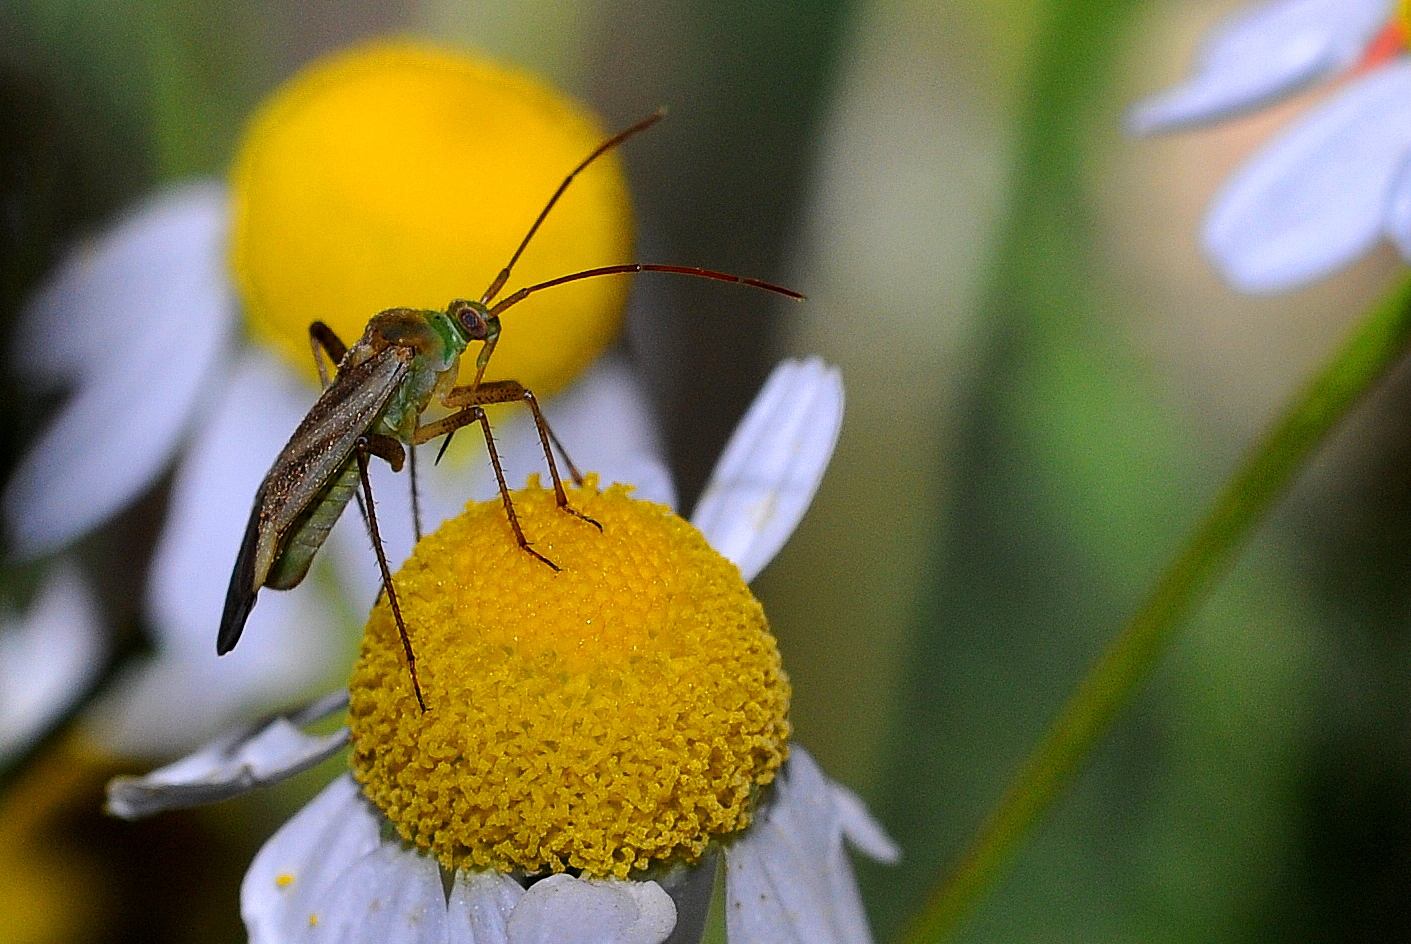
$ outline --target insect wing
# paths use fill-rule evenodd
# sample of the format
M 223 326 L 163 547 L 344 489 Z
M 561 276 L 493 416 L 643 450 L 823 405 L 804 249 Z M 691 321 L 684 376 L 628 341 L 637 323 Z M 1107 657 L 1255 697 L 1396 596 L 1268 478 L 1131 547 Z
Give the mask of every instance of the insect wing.
M 414 352 L 391 344 L 360 364 L 343 369 L 320 397 L 276 459 L 258 491 L 232 573 L 217 641 L 218 655 L 229 651 L 237 642 L 256 597 L 277 558 L 284 536 L 309 508 L 350 457 L 359 437 L 368 432 L 408 371 Z
M 276 459 L 263 485 L 264 518 L 280 536 L 303 514 L 350 457 L 359 437 L 366 435 L 408 371 L 414 353 L 411 349 L 390 345 L 360 364 L 341 371 L 320 397 Z

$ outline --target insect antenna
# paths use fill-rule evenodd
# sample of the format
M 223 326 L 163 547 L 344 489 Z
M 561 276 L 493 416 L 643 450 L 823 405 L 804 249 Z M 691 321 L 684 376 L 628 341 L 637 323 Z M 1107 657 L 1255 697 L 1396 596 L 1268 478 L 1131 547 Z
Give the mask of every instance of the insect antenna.
M 608 139 L 601 144 L 564 178 L 536 219 L 506 265 L 487 289 L 480 300 L 482 305 L 488 305 L 503 288 L 510 276 L 512 269 L 551 210 L 576 177 L 599 157 L 632 136 L 645 130 L 666 117 L 667 109 L 663 107 L 652 114 Z
M 802 300 L 806 297 L 799 292 L 765 281 L 702 268 L 672 265 L 632 263 L 598 267 L 562 276 L 540 283 L 519 289 L 490 308 L 488 312 L 489 317 L 495 317 L 535 292 L 578 280 L 601 276 L 647 272 L 664 272 L 733 283 L 764 290 L 796 300 Z

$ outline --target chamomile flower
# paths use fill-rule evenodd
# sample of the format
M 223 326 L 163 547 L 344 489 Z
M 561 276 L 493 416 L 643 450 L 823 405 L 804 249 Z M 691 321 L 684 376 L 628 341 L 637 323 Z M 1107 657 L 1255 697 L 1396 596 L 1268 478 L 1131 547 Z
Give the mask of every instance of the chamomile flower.
M 342 675 L 352 654 L 350 598 L 371 601 L 378 585 L 376 565 L 356 513 L 344 517 L 324 554 L 330 563 L 293 592 L 263 594 L 238 649 L 218 661 L 213 642 L 229 575 L 256 487 L 318 392 L 307 327 L 317 318 L 351 343 L 376 311 L 395 306 L 443 307 L 454 297 L 477 296 L 503 266 L 558 183 L 605 135 L 582 108 L 526 75 L 445 51 L 397 43 L 363 47 L 314 65 L 275 94 L 252 121 L 229 185 L 210 181 L 178 184 L 158 193 L 69 257 L 25 309 L 15 345 L 15 369 L 38 389 L 70 392 L 57 418 L 23 458 L 5 491 L 3 509 L 12 554 L 29 559 L 51 555 L 112 518 L 171 471 L 170 503 L 143 600 L 155 650 L 111 685 L 87 716 L 86 730 L 112 752 L 130 756 L 171 756 L 192 748 L 237 718 L 304 697 Z M 620 324 L 627 287 L 625 279 L 595 279 L 527 301 L 509 316 L 489 376 L 516 378 L 552 400 L 546 413 L 575 460 L 608 474 L 668 487 L 664 472 L 622 467 L 623 458 L 656 455 L 653 423 L 630 369 L 619 358 L 597 359 Z M 527 249 L 509 287 L 631 257 L 632 228 L 623 173 L 611 154 L 575 182 Z M 494 488 L 482 450 L 468 448 L 420 464 L 422 517 L 429 528 Z M 379 521 L 390 555 L 399 560 L 414 544 L 407 477 L 373 464 Z M 542 458 L 528 418 L 506 411 L 496 422 L 512 482 L 539 468 Z M 16 660 L 0 673 L 28 671 Z
M 325 941 L 488 942 L 658 942 L 698 940 L 718 856 L 725 866 L 727 936 L 732 943 L 868 944 L 871 938 L 844 844 L 882 861 L 895 861 L 899 852 L 853 793 L 827 779 L 806 751 L 787 743 L 789 686 L 761 608 L 745 586 L 785 542 L 809 503 L 832 451 L 841 419 L 842 391 L 837 372 L 816 360 L 781 364 L 732 438 L 690 526 L 658 504 L 633 500 L 624 487 L 574 489 L 569 500 L 603 529 L 556 509 L 552 493 L 533 487 L 514 496 L 524 526 L 563 567 L 558 574 L 519 551 L 497 502 L 475 504 L 423 541 L 397 579 L 430 710 L 417 710 L 398 635 L 383 604 L 374 610 L 350 687 L 350 734 L 307 736 L 298 726 L 344 702 L 341 695 L 297 718 L 281 718 L 144 778 L 110 784 L 110 809 L 126 816 L 218 798 L 303 768 L 352 741 L 352 773 L 338 778 L 275 834 L 258 853 L 242 885 L 242 912 L 253 942 Z
M 1411 260 L 1411 56 L 1407 55 L 1407 9 L 1393 0 L 1275 0 L 1235 16 L 1214 29 L 1191 79 L 1138 105 L 1130 114 L 1130 126 L 1140 134 L 1155 133 L 1223 119 L 1263 105 L 1321 80 L 1338 79 L 1340 87 L 1252 158 L 1227 183 L 1208 211 L 1201 236 L 1207 253 L 1234 287 L 1252 293 L 1284 292 L 1326 276 L 1358 258 L 1386 236 Z

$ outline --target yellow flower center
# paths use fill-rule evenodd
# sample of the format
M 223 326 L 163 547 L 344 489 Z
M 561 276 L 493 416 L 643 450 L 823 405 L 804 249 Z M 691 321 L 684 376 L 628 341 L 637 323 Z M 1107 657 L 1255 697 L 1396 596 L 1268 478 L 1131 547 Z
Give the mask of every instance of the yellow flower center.
M 735 566 L 709 547 L 702 534 L 664 507 L 631 499 L 623 485 L 599 492 L 591 477 L 584 488 L 569 490 L 571 506 L 601 523 L 602 531 L 556 507 L 552 493 L 532 482 L 512 498 L 533 547 L 562 568 L 557 574 L 515 545 L 500 501 L 476 503 L 421 542 L 395 580 L 429 710 L 417 708 L 397 630 L 385 600 L 373 611 L 350 687 L 354 775 L 407 841 L 432 852 L 443 865 L 535 873 L 576 869 L 592 876 L 622 876 L 662 861 L 695 861 L 711 840 L 747 826 L 758 789 L 771 780 L 787 752 L 789 687 L 763 613 Z
M 373 314 L 391 306 L 442 309 L 455 297 L 478 298 L 505 264 L 558 184 L 606 135 L 585 109 L 527 75 L 463 55 L 407 44 L 365 46 L 312 65 L 275 93 L 256 114 L 240 147 L 233 171 L 234 221 L 232 261 L 253 331 L 314 377 L 307 327 L 322 319 L 351 345 Z M 503 335 L 487 376 L 519 380 L 543 396 L 565 385 L 611 341 L 621 321 L 628 280 L 609 277 L 549 290 L 506 313 Z M 519 261 L 507 290 L 594 266 L 631 261 L 632 223 L 625 179 L 617 157 L 608 154 L 574 182 Z

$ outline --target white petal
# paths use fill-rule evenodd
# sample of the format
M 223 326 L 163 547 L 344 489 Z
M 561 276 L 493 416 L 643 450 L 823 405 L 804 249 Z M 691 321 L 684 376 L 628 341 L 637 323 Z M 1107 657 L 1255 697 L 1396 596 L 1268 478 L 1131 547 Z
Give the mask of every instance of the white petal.
M 1262 105 L 1321 76 L 1355 64 L 1389 18 L 1395 4 L 1389 0 L 1277 0 L 1240 13 L 1215 27 L 1209 35 L 1192 78 L 1139 104 L 1130 113 L 1128 123 L 1133 133 L 1146 134 L 1221 118 Z
M 215 655 L 215 638 L 229 578 L 254 495 L 271 463 L 315 397 L 279 363 L 249 349 L 241 355 L 210 416 L 201 427 L 174 479 L 166 526 L 155 553 L 148 583 L 148 609 L 158 637 L 155 657 L 133 665 L 93 709 L 89 732 L 111 752 L 130 757 L 163 757 L 186 752 L 226 728 L 235 717 L 255 715 L 326 686 L 349 657 L 340 608 L 326 588 L 311 580 L 289 592 L 263 591 L 237 648 L 222 658 Z
M 335 780 L 270 838 L 254 859 L 241 885 L 241 913 L 249 933 L 250 944 L 286 944 L 307 930 L 316 905 L 345 870 L 361 858 L 379 848 L 379 823 L 350 775 L 344 775 Z
M 524 889 L 508 875 L 489 871 L 473 871 L 459 870 L 456 875 L 448 907 L 449 941 L 453 944 L 509 944 L 507 925 L 509 916 L 524 894 Z
M 70 542 L 115 513 L 153 483 L 165 467 L 182 433 L 188 429 L 232 336 L 237 308 L 225 275 L 224 246 L 227 228 L 226 195 L 223 186 L 205 182 L 174 188 L 157 195 L 90 248 L 74 252 L 24 313 L 16 347 L 18 367 L 48 389 L 68 381 L 76 387 L 57 417 L 21 461 L 7 487 L 3 504 L 14 551 L 19 557 L 37 557 Z
M 339 752 L 350 741 L 347 727 L 326 735 L 307 735 L 301 728 L 348 706 L 347 691 L 340 691 L 289 717 L 281 716 L 261 725 L 244 727 L 185 758 L 140 777 L 116 777 L 108 783 L 106 812 L 127 819 L 134 819 L 170 809 L 201 805 L 227 799 L 260 785 L 275 783 L 315 765 Z
M 814 496 L 836 444 L 843 414 L 843 390 L 840 372 L 816 357 L 801 361 L 785 360 L 775 369 L 731 437 L 692 516 L 692 522 L 720 553 L 738 565 L 746 581 L 753 580 L 790 537 Z
M 442 944 L 448 941 L 447 906 L 436 861 L 389 840 L 348 867 L 313 904 L 305 926 L 294 940 L 318 944 Z
M 585 880 L 559 873 L 534 884 L 509 916 L 508 928 L 510 944 L 659 944 L 669 936 L 675 925 L 676 913 L 672 900 L 657 883 L 648 881 Z
M 872 860 L 891 865 L 897 864 L 902 858 L 901 849 L 872 816 L 861 799 L 849 789 L 831 780 L 826 780 L 827 785 L 833 797 L 843 835 L 852 846 Z
M 853 798 L 823 776 L 809 754 L 793 744 L 790 757 L 776 782 L 774 795 L 739 839 L 726 845 L 726 906 L 727 936 L 731 944 L 870 944 L 872 939 L 842 838 L 859 829 L 859 811 L 869 826 L 865 831 L 868 846 L 880 837 L 882 847 L 895 848 Z
M 1330 102 L 1286 132 L 1240 170 L 1211 207 L 1204 228 L 1204 247 L 1236 288 L 1253 293 L 1283 291 L 1327 275 L 1366 252 L 1382 234 L 1393 182 L 1411 145 L 1411 61 L 1401 60 L 1353 81 Z
M 1406 159 L 1402 164 L 1395 176 L 1387 211 L 1386 226 L 1386 233 L 1401 253 L 1403 258 L 1411 259 L 1411 159 Z
M 32 745 L 91 686 L 104 662 L 108 644 L 98 619 L 90 591 L 78 571 L 65 564 L 48 577 L 27 613 L 0 622 L 0 767 L 7 758 Z

